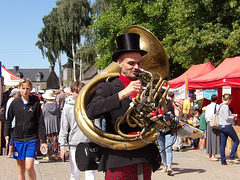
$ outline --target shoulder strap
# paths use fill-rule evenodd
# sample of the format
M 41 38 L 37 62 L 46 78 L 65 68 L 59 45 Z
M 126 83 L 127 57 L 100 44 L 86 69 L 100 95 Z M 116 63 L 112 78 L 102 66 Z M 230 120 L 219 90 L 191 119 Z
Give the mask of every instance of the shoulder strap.
M 216 107 L 217 103 L 216 105 L 215 103 L 214 114 L 216 114 Z
M 217 114 L 219 115 L 220 109 L 223 104 L 221 104 L 218 110 Z

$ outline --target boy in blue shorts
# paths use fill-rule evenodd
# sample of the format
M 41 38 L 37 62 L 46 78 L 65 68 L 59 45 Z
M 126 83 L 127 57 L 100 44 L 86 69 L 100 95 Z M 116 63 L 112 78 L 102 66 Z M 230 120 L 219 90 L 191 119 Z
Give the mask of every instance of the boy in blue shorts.
M 13 140 L 14 140 L 14 147 L 13 158 L 17 160 L 18 174 L 18 179 L 25 179 L 25 171 L 27 172 L 29 179 L 34 180 L 36 179 L 36 174 L 34 168 L 34 159 L 35 159 L 38 142 L 38 131 L 42 142 L 40 149 L 44 147 L 47 148 L 46 139 L 46 132 L 40 102 L 37 96 L 29 96 L 32 89 L 32 83 L 29 79 L 25 78 L 20 80 L 18 89 L 19 88 L 21 95 L 13 101 L 9 107 L 4 131 L 5 131 L 6 148 L 8 146 L 11 124 L 13 119 L 15 116 L 15 124 Z

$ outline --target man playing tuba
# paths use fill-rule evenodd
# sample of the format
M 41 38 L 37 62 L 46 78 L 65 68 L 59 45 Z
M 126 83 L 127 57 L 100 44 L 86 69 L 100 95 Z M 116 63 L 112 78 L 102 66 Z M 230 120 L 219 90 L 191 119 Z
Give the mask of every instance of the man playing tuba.
M 86 110 L 87 116 L 91 119 L 95 119 L 104 116 L 106 123 L 106 131 L 109 133 L 115 134 L 114 125 L 117 119 L 123 116 L 128 109 L 130 104 L 132 101 L 131 99 L 136 97 L 142 90 L 142 85 L 141 81 L 137 79 L 136 75 L 139 71 L 142 59 L 142 56 L 148 53 L 140 48 L 139 43 L 140 35 L 135 33 L 126 33 L 116 38 L 118 49 L 112 56 L 113 61 L 117 62 L 121 69 L 120 76 L 111 77 L 105 82 L 99 84 L 96 93 Z M 133 150 L 119 150 L 107 149 L 104 151 L 100 161 L 98 171 L 105 171 L 105 179 L 112 179 L 121 178 L 134 180 L 135 179 L 151 179 L 151 172 L 157 170 L 160 166 L 161 160 L 158 149 L 155 143 L 149 143 L 147 146 Z M 121 123 L 121 129 L 123 133 L 132 134 L 140 131 L 140 127 L 132 128 L 128 126 L 127 122 Z

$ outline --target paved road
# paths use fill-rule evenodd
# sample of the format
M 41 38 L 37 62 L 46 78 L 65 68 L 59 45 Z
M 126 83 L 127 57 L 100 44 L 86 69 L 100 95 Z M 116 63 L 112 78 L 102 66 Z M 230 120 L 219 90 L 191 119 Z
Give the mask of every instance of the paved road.
M 235 180 L 240 179 L 240 164 L 229 165 L 227 166 L 223 166 L 218 162 L 210 162 L 204 150 L 185 149 L 184 151 L 178 152 L 174 152 L 172 170 L 173 168 L 173 173 L 170 177 L 166 174 L 161 172 L 161 170 L 156 171 L 152 176 L 152 180 L 157 180 L 162 179 L 167 180 L 171 179 L 172 180 L 208 180 Z M 38 156 L 40 164 L 35 165 L 35 168 L 38 180 L 69 180 L 70 171 L 69 162 L 55 161 L 53 156 L 48 162 L 39 159 L 43 157 Z M 13 180 L 17 179 L 17 170 L 16 161 L 5 156 L 0 156 L 0 180 Z M 96 172 L 96 180 L 103 180 L 105 175 L 101 172 Z M 82 180 L 84 179 L 84 174 L 81 172 Z

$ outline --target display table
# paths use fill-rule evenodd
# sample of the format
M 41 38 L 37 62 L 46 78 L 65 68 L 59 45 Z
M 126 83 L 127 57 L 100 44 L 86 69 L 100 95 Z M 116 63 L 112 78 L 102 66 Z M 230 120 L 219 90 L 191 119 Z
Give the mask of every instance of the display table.
M 231 139 L 229 136 L 226 144 L 225 153 L 226 157 L 230 157 L 228 156 L 230 155 L 233 143 L 232 139 Z M 240 126 L 233 126 L 237 134 L 239 139 L 240 139 Z M 239 144 L 236 154 L 236 158 L 240 158 L 240 144 Z

